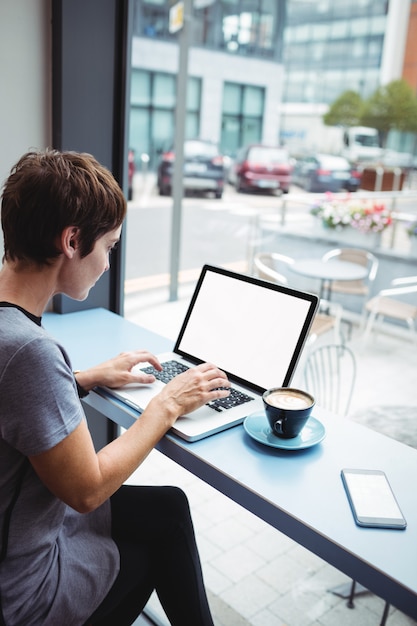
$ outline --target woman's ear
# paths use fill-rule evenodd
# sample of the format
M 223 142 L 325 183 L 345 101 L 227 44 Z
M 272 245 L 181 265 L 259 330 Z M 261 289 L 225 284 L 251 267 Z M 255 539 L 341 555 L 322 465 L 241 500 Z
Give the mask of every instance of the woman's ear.
M 69 258 L 73 258 L 76 251 L 78 247 L 78 239 L 79 227 L 69 226 L 62 231 L 60 241 L 62 253 Z

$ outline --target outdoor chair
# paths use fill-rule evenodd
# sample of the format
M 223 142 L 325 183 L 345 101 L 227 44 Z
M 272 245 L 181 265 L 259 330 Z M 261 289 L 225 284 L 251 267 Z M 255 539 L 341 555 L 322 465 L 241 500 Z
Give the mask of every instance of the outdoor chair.
M 417 341 L 417 330 L 416 326 L 417 314 L 417 297 L 416 304 L 398 298 L 407 294 L 417 293 L 417 276 L 412 276 L 394 279 L 389 288 L 381 290 L 377 295 L 368 301 L 365 308 L 369 312 L 364 334 L 364 342 L 368 339 L 371 332 L 374 327 L 375 323 L 378 319 L 387 318 L 405 322 L 408 326 L 414 340 Z
M 341 339 L 341 325 L 343 309 L 340 304 L 321 299 L 319 305 L 319 309 L 313 321 L 310 331 L 308 342 L 313 342 L 320 336 L 325 333 L 332 330 L 334 331 L 334 340 L 337 344 Z M 285 255 L 277 253 L 257 253 L 254 258 L 255 273 L 258 277 L 284 286 L 288 286 L 288 278 L 284 273 L 286 268 L 294 263 L 294 259 Z
M 379 262 L 376 256 L 372 253 L 362 249 L 352 248 L 337 248 L 330 251 L 323 255 L 322 259 L 326 261 L 337 259 L 341 261 L 345 261 L 358 264 L 368 268 L 368 274 L 365 280 L 341 281 L 333 281 L 331 284 L 331 291 L 348 295 L 360 296 L 364 298 L 369 295 L 372 284 L 376 276 Z
M 311 327 L 308 340 L 310 344 L 327 332 L 333 330 L 335 343 L 343 342 L 343 337 L 341 327 L 343 308 L 339 303 L 331 302 L 320 298 L 319 309 L 316 314 Z
M 271 252 L 272 253 L 257 253 L 254 257 L 254 267 L 255 273 L 259 278 L 283 285 L 288 285 L 288 279 L 286 273 L 285 273 L 289 266 L 294 263 L 294 259 L 283 254 Z
M 303 373 L 305 389 L 314 396 L 317 405 L 335 414 L 344 416 L 348 413 L 356 379 L 356 357 L 350 348 L 341 343 L 319 346 L 311 351 L 306 360 Z

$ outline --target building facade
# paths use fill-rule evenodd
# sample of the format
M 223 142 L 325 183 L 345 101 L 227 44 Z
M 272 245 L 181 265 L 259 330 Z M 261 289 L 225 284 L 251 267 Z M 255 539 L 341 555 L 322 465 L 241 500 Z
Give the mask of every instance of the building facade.
M 282 45 L 285 20 L 285 0 L 195 0 L 191 23 L 191 37 L 188 62 L 186 138 L 197 137 L 218 142 L 225 153 L 233 154 L 241 146 L 249 143 L 260 142 L 276 145 L 279 140 L 279 107 L 282 97 Z M 173 3 L 168 0 L 135 0 L 132 52 L 132 73 L 130 135 L 130 145 L 135 151 L 137 157 L 144 152 L 150 155 L 151 165 L 155 164 L 161 151 L 170 147 L 173 141 L 176 94 L 176 79 L 179 55 L 177 36 L 169 32 L 169 12 Z
M 364 99 L 380 86 L 403 76 L 417 88 L 416 32 L 417 26 L 416 2 L 411 0 L 221 0 L 194 0 L 188 66 L 186 138 L 198 137 L 218 142 L 224 153 L 234 155 L 239 147 L 249 143 L 286 144 L 294 154 L 301 150 L 331 148 L 325 141 L 329 129 L 322 124 L 322 117 L 329 105 L 346 89 L 356 90 Z M 132 58 L 132 84 L 130 130 L 130 144 L 137 156 L 146 152 L 154 166 L 161 151 L 171 147 L 173 142 L 178 64 L 178 35 L 170 33 L 169 16 L 174 0 L 135 0 Z
M 345 2 L 330 0 L 287 0 L 287 21 L 284 38 L 283 51 L 284 76 L 281 127 L 281 139 L 295 151 L 306 148 L 332 150 L 332 130 L 324 126 L 321 120 L 329 104 L 347 89 L 357 91 L 365 100 L 380 86 L 403 77 L 403 72 L 411 4 L 410 0 L 350 0 Z

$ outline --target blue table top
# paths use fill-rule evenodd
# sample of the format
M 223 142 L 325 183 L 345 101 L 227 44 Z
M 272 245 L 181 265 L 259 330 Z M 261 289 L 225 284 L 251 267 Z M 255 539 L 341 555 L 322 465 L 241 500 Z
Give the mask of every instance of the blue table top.
M 314 415 L 326 428 L 326 438 L 316 446 L 298 451 L 287 451 L 265 446 L 255 441 L 239 426 L 197 442 L 189 443 L 169 434 L 161 440 L 158 449 L 301 544 L 377 593 L 405 612 L 417 618 L 417 501 L 414 481 L 417 474 L 417 450 L 398 442 L 349 420 L 331 415 L 316 407 Z M 172 347 L 171 341 L 125 320 L 103 309 L 97 309 L 63 315 L 45 313 L 43 326 L 66 347 L 75 369 L 87 368 L 124 350 L 146 348 L 155 353 L 166 351 Z M 339 473 L 343 467 L 380 469 L 385 471 L 408 524 L 405 531 L 363 528 L 355 525 Z M 105 415 L 126 427 L 139 416 L 119 401 L 111 401 L 93 393 L 87 399 Z

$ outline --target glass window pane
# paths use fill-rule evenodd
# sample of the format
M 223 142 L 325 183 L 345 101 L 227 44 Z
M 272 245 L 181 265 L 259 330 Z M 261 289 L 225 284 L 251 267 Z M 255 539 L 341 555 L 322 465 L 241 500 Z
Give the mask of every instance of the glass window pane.
M 152 124 L 152 136 L 154 145 L 158 148 L 162 147 L 166 148 L 173 143 L 174 121 L 174 114 L 172 111 L 158 110 L 154 110 Z
M 317 23 L 319 24 L 314 24 L 311 29 L 312 35 L 312 39 L 323 40 L 328 38 L 329 36 L 330 25 L 325 23 Z
M 365 18 L 359 18 L 361 19 L 352 20 L 351 24 L 352 32 L 356 35 L 354 36 L 366 35 L 368 32 L 368 20 Z
M 347 21 L 342 20 L 340 21 L 334 22 L 331 28 L 331 37 L 336 38 L 342 38 L 347 36 L 349 31 L 349 22 Z
M 353 57 L 362 58 L 366 55 L 367 48 L 366 41 L 365 39 L 358 39 L 356 40 L 355 40 L 353 45 L 351 48 L 351 53 Z
M 131 101 L 132 105 L 134 104 L 145 105 L 149 105 L 151 101 L 151 92 L 150 73 L 145 71 L 137 70 L 133 70 L 131 78 Z
M 246 115 L 256 115 L 261 116 L 263 112 L 264 94 L 264 89 L 257 87 L 246 86 L 244 90 L 243 99 L 243 113 Z
M 149 111 L 149 138 L 150 148 L 149 153 L 150 159 L 149 164 L 151 168 L 156 167 L 162 152 L 171 148 L 174 140 L 173 136 L 174 130 L 174 112 L 167 110 L 160 109 L 158 110 Z
M 324 58 L 325 54 L 326 47 L 324 42 L 318 42 L 314 44 L 312 44 L 311 51 L 311 56 L 315 61 L 319 61 Z
M 175 107 L 175 76 L 167 74 L 157 73 L 154 75 L 153 94 L 153 102 L 155 106 L 164 107 Z
M 305 25 L 297 27 L 295 34 L 296 41 L 300 42 L 309 40 L 311 35 L 310 32 L 310 26 L 308 25 Z
M 368 51 L 368 58 L 371 65 L 376 66 L 380 64 L 380 60 L 382 53 L 382 41 L 379 41 L 377 37 L 377 39 L 373 39 L 369 42 Z
M 199 137 L 199 121 L 200 123 L 199 113 L 188 112 L 186 116 L 185 137 L 186 139 L 190 139 Z
M 223 112 L 225 113 L 236 114 L 240 112 L 241 108 L 241 90 L 240 86 L 235 84 L 229 83 L 225 83 L 223 93 Z
M 188 78 L 187 95 L 187 111 L 197 111 L 200 109 L 201 95 L 201 80 L 193 77 Z
M 278 8 L 276 0 L 265 0 L 262 4 L 262 10 L 259 15 L 259 20 L 260 24 L 259 29 L 259 47 L 272 48 L 274 44 L 274 37 L 275 27 L 278 17 Z
M 240 138 L 240 123 L 238 117 L 229 115 L 223 116 L 222 125 L 221 148 L 224 153 L 231 154 L 235 154 L 241 145 Z
M 149 112 L 145 109 L 133 107 L 131 110 L 130 119 L 130 132 L 129 147 L 135 150 L 135 158 L 137 161 L 140 157 L 141 153 L 149 153 L 150 148 L 149 139 L 149 129 L 150 121 Z
M 261 120 L 255 119 L 250 119 L 246 118 L 243 127 L 242 140 L 242 144 L 244 145 L 252 143 L 256 143 L 260 141 L 261 137 L 262 130 L 261 125 Z
M 371 25 L 370 32 L 373 34 L 384 34 L 387 24 L 386 16 L 378 16 L 371 19 Z

